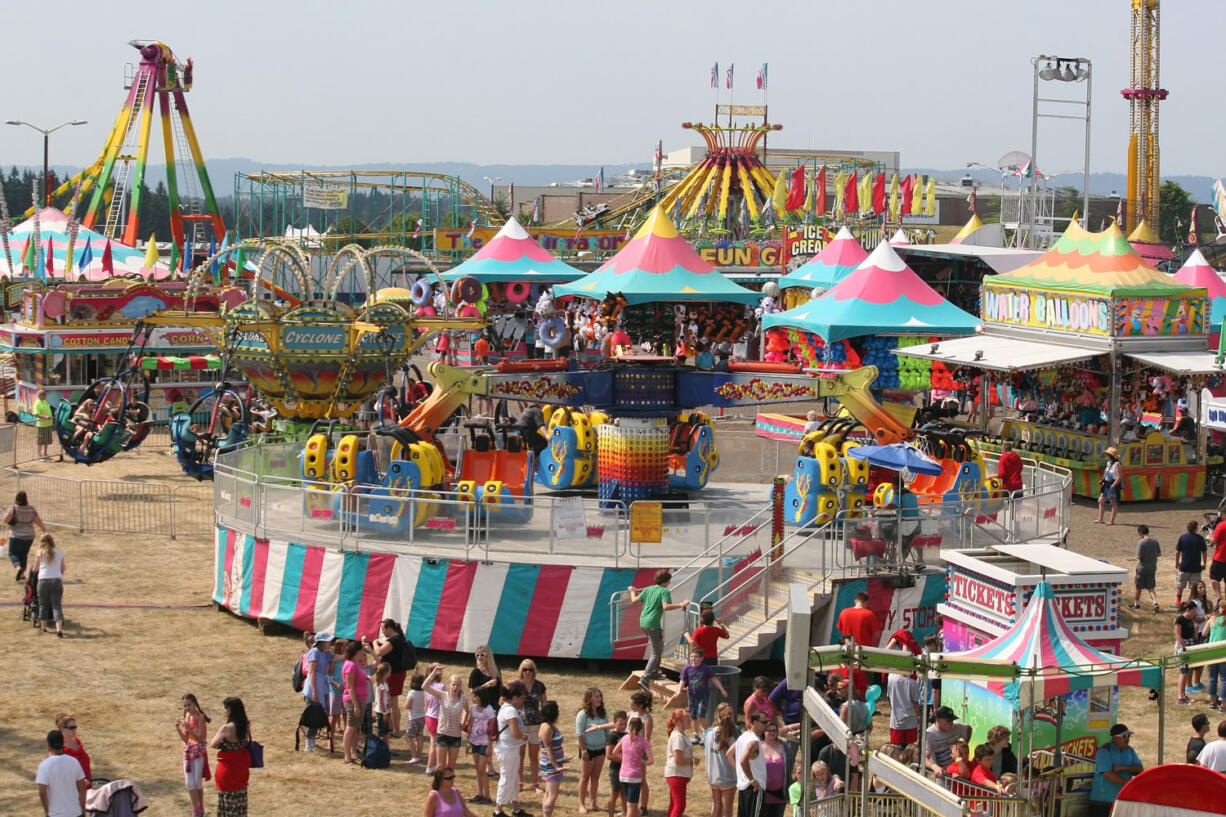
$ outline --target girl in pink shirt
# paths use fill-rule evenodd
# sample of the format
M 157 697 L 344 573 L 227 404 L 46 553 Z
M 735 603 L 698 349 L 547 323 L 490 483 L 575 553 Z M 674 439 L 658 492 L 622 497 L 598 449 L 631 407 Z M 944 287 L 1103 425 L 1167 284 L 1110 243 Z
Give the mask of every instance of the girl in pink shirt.
M 640 718 L 629 721 L 628 732 L 613 749 L 612 760 L 621 763 L 619 778 L 625 792 L 627 808 L 625 817 L 641 817 L 639 799 L 641 786 L 645 776 L 645 767 L 653 764 L 651 744 L 643 735 L 643 722 Z
M 343 706 L 346 717 L 346 725 L 343 737 L 344 756 L 347 763 L 358 764 L 361 758 L 358 749 L 359 731 L 366 703 L 370 698 L 369 680 L 364 670 L 366 656 L 361 642 L 355 640 L 348 644 L 345 651 L 346 659 L 342 667 Z

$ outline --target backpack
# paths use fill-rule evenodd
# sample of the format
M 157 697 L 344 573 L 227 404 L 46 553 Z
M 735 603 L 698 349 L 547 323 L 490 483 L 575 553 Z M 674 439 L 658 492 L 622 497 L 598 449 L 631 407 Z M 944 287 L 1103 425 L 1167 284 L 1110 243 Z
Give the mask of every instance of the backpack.
M 501 730 L 498 727 L 497 714 L 486 722 L 486 731 L 489 744 L 491 747 L 495 745 Z
M 415 668 L 417 663 L 414 646 L 406 639 L 395 635 L 391 640 L 394 646 L 388 658 L 393 673 L 407 672 Z
M 294 665 L 292 673 L 292 685 L 294 692 L 301 693 L 305 687 L 306 675 L 303 668 L 305 654 L 297 659 Z
M 298 728 L 295 733 L 295 751 L 299 751 L 300 741 L 304 728 L 318 732 L 328 731 L 329 716 L 322 704 L 312 701 L 308 701 L 300 717 Z
M 374 736 L 367 736 L 361 765 L 365 768 L 374 769 L 388 768 L 391 761 L 391 753 L 389 745 L 384 741 Z

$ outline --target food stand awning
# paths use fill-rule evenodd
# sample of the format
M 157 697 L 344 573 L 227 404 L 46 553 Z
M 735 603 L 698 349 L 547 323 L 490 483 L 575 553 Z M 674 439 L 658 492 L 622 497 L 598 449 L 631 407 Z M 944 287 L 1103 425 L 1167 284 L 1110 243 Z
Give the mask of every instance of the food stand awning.
M 1096 350 L 1069 346 L 1047 342 L 986 333 L 980 335 L 894 349 L 895 355 L 943 362 L 950 365 L 963 365 L 998 371 L 1023 371 L 1082 361 L 1101 353 Z
M 544 249 L 512 215 L 495 236 L 471 257 L 444 274 L 443 279 L 450 282 L 470 275 L 483 283 L 518 281 L 536 281 L 547 282 L 570 281 L 583 277 L 583 272 L 563 262 Z
M 1216 363 L 1216 352 L 1208 351 L 1168 351 L 1166 352 L 1125 352 L 1126 356 L 1146 365 L 1181 375 L 1208 374 L 1223 374 L 1224 367 Z
M 213 370 L 220 369 L 220 357 L 216 355 L 189 355 L 187 356 L 144 356 L 141 360 L 141 369 L 146 370 L 178 371 L 197 370 Z

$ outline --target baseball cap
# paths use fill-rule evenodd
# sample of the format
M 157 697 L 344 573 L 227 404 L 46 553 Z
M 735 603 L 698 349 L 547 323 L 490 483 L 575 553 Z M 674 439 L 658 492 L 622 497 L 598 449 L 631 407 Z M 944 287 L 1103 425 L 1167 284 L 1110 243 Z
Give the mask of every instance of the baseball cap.
M 325 632 L 320 632 L 315 635 L 313 642 L 316 646 L 322 643 L 332 642 L 333 638 L 331 633 L 324 631 Z
M 1110 733 L 1111 737 L 1122 736 L 1130 736 L 1132 733 L 1125 724 L 1120 723 L 1112 726 L 1110 729 Z
M 953 709 L 947 706 L 941 706 L 936 710 L 934 715 L 935 719 L 942 719 L 952 721 L 954 721 L 958 719 Z

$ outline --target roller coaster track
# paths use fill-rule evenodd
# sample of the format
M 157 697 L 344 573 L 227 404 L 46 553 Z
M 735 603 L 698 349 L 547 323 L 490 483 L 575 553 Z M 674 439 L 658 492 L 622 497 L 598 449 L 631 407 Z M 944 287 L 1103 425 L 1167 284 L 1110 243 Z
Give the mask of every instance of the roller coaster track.
M 290 185 L 300 185 L 305 182 L 314 185 L 348 188 L 379 189 L 390 188 L 399 191 L 423 191 L 430 187 L 429 181 L 440 182 L 438 186 L 450 188 L 466 204 L 474 208 L 478 216 L 478 220 L 494 226 L 505 224 L 505 218 L 494 205 L 492 201 L 472 185 L 458 177 L 445 174 L 412 170 L 304 171 L 243 173 L 242 178 L 255 183 Z M 385 183 L 375 180 L 390 177 L 402 177 L 406 182 Z M 417 185 L 406 180 L 421 180 Z
M 606 201 L 610 208 L 594 220 L 586 224 L 585 227 L 618 230 L 636 226 L 644 220 L 650 210 L 671 184 L 678 182 L 690 172 L 693 168 L 685 168 L 665 172 L 661 178 L 661 192 L 658 196 L 652 184 L 646 184 L 641 187 L 628 191 L 622 195 Z M 573 226 L 576 222 L 572 218 L 545 226 L 550 229 L 560 229 Z

